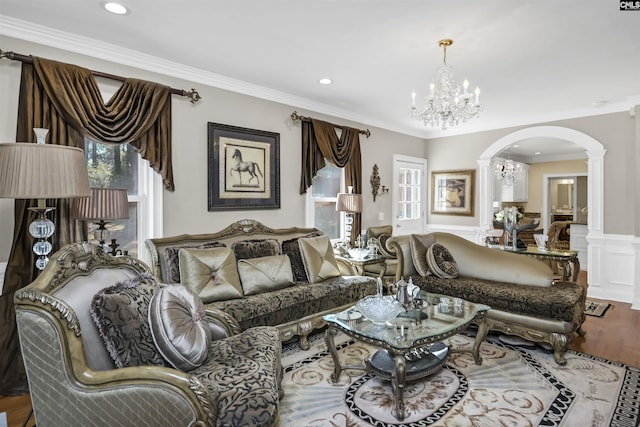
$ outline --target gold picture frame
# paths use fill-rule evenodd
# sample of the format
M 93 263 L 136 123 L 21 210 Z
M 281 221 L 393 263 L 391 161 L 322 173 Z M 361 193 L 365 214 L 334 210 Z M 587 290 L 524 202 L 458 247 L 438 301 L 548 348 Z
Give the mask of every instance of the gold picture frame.
M 473 216 L 474 212 L 474 204 L 475 170 L 455 170 L 453 171 L 444 171 L 432 172 L 431 177 L 431 214 L 448 215 Z

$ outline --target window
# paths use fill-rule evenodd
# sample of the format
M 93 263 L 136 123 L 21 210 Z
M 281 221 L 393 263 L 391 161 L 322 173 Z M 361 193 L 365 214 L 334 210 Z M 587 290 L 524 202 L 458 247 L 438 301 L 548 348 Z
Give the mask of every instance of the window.
M 341 239 L 344 235 L 344 228 L 342 219 L 343 213 L 336 210 L 337 194 L 342 191 L 344 180 L 344 176 L 343 169 L 325 161 L 327 165 L 319 171 L 312 181 L 312 185 L 307 191 L 307 198 L 306 221 L 308 227 L 315 227 L 322 231 L 331 239 Z
M 147 161 L 143 159 L 129 144 L 106 144 L 85 139 L 85 151 L 91 187 L 120 188 L 127 189 L 129 204 L 129 218 L 110 222 L 107 226 L 111 234 L 110 239 L 116 239 L 120 249 L 149 263 L 144 248 L 144 241 L 152 236 L 161 234 L 161 207 L 162 181 L 158 174 L 151 169 Z M 90 238 L 94 237 L 93 232 L 97 226 L 90 223 L 89 228 Z

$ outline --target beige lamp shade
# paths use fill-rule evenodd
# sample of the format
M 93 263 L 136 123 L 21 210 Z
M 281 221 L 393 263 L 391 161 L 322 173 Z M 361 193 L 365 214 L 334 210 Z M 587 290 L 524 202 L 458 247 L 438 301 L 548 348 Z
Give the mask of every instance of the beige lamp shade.
M 95 188 L 91 188 L 91 196 L 75 199 L 72 209 L 72 217 L 79 219 L 92 220 L 113 220 L 129 218 L 129 210 L 127 193 L 127 189 Z
M 337 197 L 336 210 L 349 213 L 360 213 L 362 210 L 362 195 L 358 194 L 350 193 L 338 193 Z
M 2 143 L 0 147 L 0 197 L 4 198 L 25 199 L 42 199 L 65 198 L 88 196 L 90 192 L 89 180 L 84 153 L 80 148 L 49 144 L 23 143 Z

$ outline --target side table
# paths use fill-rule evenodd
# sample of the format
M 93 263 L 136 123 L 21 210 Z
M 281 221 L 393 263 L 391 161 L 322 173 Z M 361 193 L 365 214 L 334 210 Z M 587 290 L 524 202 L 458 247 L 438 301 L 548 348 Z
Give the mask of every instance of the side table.
M 577 251 L 567 250 L 553 250 L 549 249 L 545 250 L 541 250 L 534 246 L 529 246 L 525 249 L 518 249 L 514 250 L 510 248 L 504 248 L 503 246 L 495 247 L 496 249 L 524 255 L 530 256 L 543 261 L 548 261 L 557 262 L 562 265 L 563 271 L 562 280 L 566 281 L 571 277 L 572 281 L 576 282 L 580 271 L 580 264 Z
M 363 276 L 364 274 L 364 266 L 374 264 L 380 264 L 382 268 L 381 278 L 384 274 L 385 264 L 385 258 L 380 255 L 368 255 L 364 257 L 338 257 L 354 267 L 354 269 L 358 275 Z

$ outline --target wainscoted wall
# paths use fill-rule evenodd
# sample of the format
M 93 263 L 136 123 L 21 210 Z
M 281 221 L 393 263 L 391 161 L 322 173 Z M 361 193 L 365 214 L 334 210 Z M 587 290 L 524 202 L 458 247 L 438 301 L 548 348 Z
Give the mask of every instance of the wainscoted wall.
M 597 299 L 604 299 L 623 302 L 632 304 L 632 308 L 640 310 L 640 239 L 633 236 L 612 234 L 604 234 L 597 238 L 587 236 L 588 248 L 588 296 Z M 427 224 L 427 232 L 450 232 L 478 244 L 483 244 L 484 235 L 479 227 L 461 226 L 451 226 L 439 224 Z
M 592 297 L 632 303 L 632 308 L 640 310 L 640 305 L 636 302 L 640 294 L 640 270 L 635 268 L 638 254 L 634 247 L 638 239 L 633 236 L 609 234 L 605 234 L 601 237 L 594 238 L 587 235 L 589 264 L 590 268 L 588 277 L 589 281 L 588 295 Z

